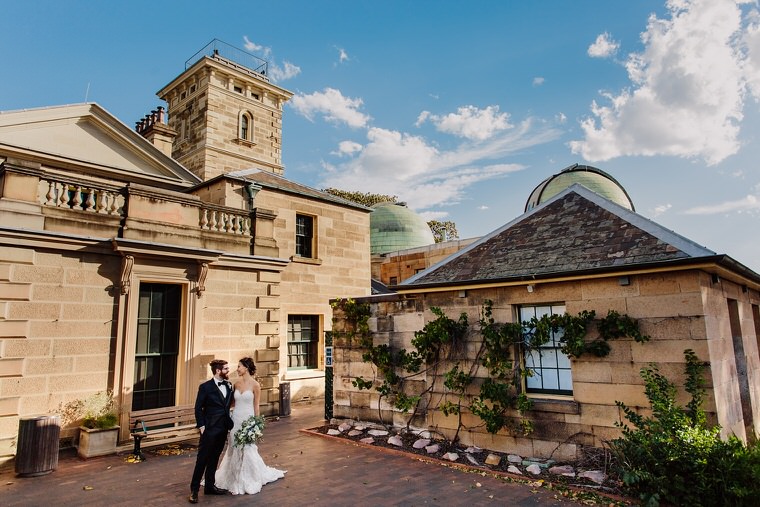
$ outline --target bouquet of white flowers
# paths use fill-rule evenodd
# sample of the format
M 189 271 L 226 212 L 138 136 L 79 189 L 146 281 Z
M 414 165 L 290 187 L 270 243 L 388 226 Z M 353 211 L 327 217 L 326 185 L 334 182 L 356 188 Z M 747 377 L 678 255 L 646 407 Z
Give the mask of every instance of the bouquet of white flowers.
M 234 435 L 233 445 L 236 447 L 244 447 L 245 445 L 258 443 L 263 438 L 263 431 L 265 424 L 265 420 L 263 416 L 251 416 L 243 422 L 239 430 Z

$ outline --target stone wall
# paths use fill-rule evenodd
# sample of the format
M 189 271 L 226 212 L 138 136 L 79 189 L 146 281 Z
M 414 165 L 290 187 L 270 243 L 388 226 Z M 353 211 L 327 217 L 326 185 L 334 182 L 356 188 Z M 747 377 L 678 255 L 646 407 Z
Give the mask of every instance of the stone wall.
M 290 263 L 282 273 L 279 296 L 282 302 L 279 335 L 281 342 L 280 360 L 282 367 L 282 380 L 291 382 L 291 396 L 293 401 L 324 396 L 323 344 L 323 332 L 332 329 L 330 300 L 339 297 L 359 297 L 370 295 L 370 261 L 369 216 L 367 212 L 294 194 L 273 192 L 266 189 L 256 195 L 256 206 L 278 211 L 274 223 L 274 234 L 280 257 L 289 259 Z M 287 371 L 287 315 L 318 315 L 320 320 L 319 368 L 315 370 L 303 370 Z M 314 258 L 308 259 L 295 256 L 296 213 L 309 215 L 314 218 L 316 243 Z
M 535 408 L 524 415 L 534 424 L 534 432 L 527 437 L 510 434 L 504 430 L 495 435 L 487 433 L 478 419 L 467 412 L 463 414 L 464 430 L 458 434 L 463 443 L 530 456 L 573 459 L 583 446 L 599 446 L 621 434 L 614 424 L 624 417 L 614 402 L 618 400 L 644 414 L 650 413 L 639 371 L 654 362 L 662 373 L 682 387 L 684 379 L 684 349 L 693 349 L 701 359 L 713 363 L 707 372 L 708 390 L 705 406 L 711 420 L 729 428 L 736 427 L 736 411 L 741 416 L 733 357 L 725 353 L 726 327 L 712 324 L 727 320 L 726 297 L 739 297 L 746 316 L 759 295 L 752 291 L 742 293 L 739 285 L 723 280 L 720 291 L 711 286 L 711 276 L 697 270 L 629 276 L 630 285 L 621 285 L 617 277 L 534 284 L 532 293 L 523 285 L 365 298 L 371 303 L 372 315 L 370 323 L 374 345 L 384 343 L 409 349 L 415 332 L 435 318 L 429 308 L 438 306 L 453 320 L 465 311 L 472 330 L 467 339 L 467 350 L 471 361 L 482 342 L 476 326 L 485 299 L 493 300 L 493 316 L 497 322 L 512 322 L 520 305 L 565 304 L 567 312 L 574 315 L 584 310 L 594 310 L 599 318 L 612 309 L 636 319 L 642 332 L 652 337 L 649 342 L 639 343 L 628 337 L 610 341 L 611 353 L 603 358 L 586 355 L 572 361 L 573 396 L 532 395 Z M 356 377 L 373 378 L 373 368 L 361 360 L 362 349 L 354 342 L 337 340 L 335 353 L 334 414 L 338 417 L 405 424 L 408 416 L 395 411 L 374 391 L 359 391 L 350 384 Z M 451 438 L 457 430 L 457 417 L 432 409 L 413 425 L 427 429 L 433 429 Z M 754 324 L 749 317 L 743 321 L 751 383 L 754 387 L 760 372 Z M 435 386 L 431 399 L 447 400 L 442 378 L 433 379 L 429 374 L 424 379 L 426 387 Z M 342 330 L 347 324 L 338 311 L 334 330 Z M 689 398 L 682 389 L 678 399 L 684 404 Z M 478 375 L 485 375 L 480 367 Z
M 17 434 L 19 417 L 55 413 L 61 406 L 99 390 L 111 388 L 117 323 L 114 319 L 120 259 L 93 244 L 78 245 L 86 252 L 58 252 L 52 249 L 35 249 L 9 245 L 7 236 L 0 247 L 0 374 L 0 457 L 13 454 L 12 444 Z M 75 430 L 63 429 L 62 438 L 75 436 Z

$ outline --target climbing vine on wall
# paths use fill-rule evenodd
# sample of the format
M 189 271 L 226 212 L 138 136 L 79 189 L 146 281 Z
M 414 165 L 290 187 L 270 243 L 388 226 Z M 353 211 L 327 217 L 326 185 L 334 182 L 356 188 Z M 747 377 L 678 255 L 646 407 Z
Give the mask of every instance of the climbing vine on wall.
M 374 389 L 398 410 L 406 413 L 413 411 L 409 421 L 422 409 L 437 409 L 447 416 L 458 416 L 458 429 L 454 441 L 463 427 L 462 413 L 465 408 L 481 420 L 487 431 L 495 434 L 504 428 L 513 433 L 529 434 L 532 430 L 531 422 L 521 415 L 533 406 L 522 387 L 524 378 L 534 374 L 513 354 L 535 350 L 555 338 L 566 355 L 577 358 L 588 353 L 602 358 L 610 353 L 609 340 L 628 336 L 641 343 L 650 339 L 641 333 L 635 320 L 612 310 L 604 318 L 595 320 L 595 311 L 583 311 L 577 314 L 547 315 L 522 322 L 497 323 L 493 317 L 493 302 L 487 299 L 481 309 L 477 330 L 471 330 L 466 313 L 461 313 L 458 320 L 450 319 L 439 307 L 430 308 L 435 318 L 414 334 L 412 341 L 413 350 L 395 349 L 385 344 L 373 346 L 367 323 L 370 310 L 351 300 L 341 300 L 340 304 L 353 333 L 361 335 L 360 345 L 367 350 L 361 355 L 364 361 L 372 364 L 376 372 L 375 379 L 355 378 L 351 383 L 358 389 Z M 474 357 L 467 357 L 465 339 L 470 332 L 480 332 L 481 345 Z M 428 381 L 420 392 L 411 392 L 407 386 L 409 379 L 420 378 L 424 372 Z M 483 378 L 476 395 L 468 392 L 475 381 L 475 373 L 481 365 L 489 374 Z M 443 378 L 445 391 L 437 401 L 432 398 L 438 378 Z M 597 337 L 587 341 L 591 322 L 596 322 Z

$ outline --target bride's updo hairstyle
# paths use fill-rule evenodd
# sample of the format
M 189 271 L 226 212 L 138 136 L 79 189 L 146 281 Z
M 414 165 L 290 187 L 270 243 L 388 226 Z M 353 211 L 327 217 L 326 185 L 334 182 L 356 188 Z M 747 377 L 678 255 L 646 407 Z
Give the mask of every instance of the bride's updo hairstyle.
M 256 371 L 256 367 L 254 362 L 252 358 L 250 357 L 244 357 L 239 361 L 248 371 L 251 376 L 253 376 L 254 375 Z

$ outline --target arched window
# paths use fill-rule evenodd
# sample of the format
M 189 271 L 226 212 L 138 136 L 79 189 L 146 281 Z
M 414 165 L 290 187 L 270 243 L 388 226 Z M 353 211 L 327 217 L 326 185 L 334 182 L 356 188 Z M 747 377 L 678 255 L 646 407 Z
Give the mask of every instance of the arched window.
M 253 133 L 253 120 L 251 114 L 247 112 L 241 113 L 239 124 L 239 138 L 248 141 L 252 141 Z

